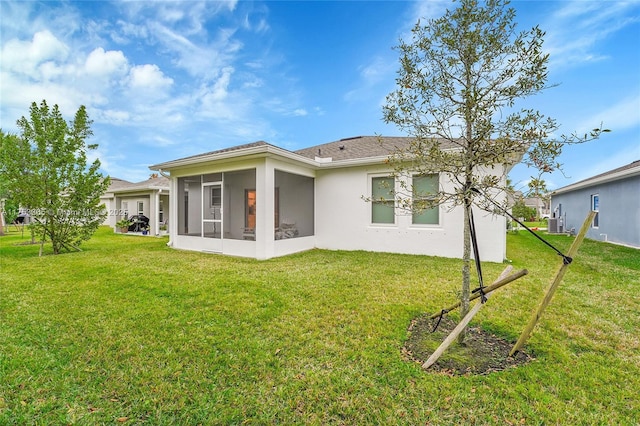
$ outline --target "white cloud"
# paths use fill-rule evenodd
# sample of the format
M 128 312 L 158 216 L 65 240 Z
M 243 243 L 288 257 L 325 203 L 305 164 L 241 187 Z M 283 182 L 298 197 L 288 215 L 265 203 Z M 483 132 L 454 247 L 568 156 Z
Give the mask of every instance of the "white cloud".
M 228 88 L 234 69 L 230 67 L 228 67 L 222 70 L 222 74 L 215 83 L 207 95 L 209 101 L 219 102 L 227 98 L 228 92 Z
M 210 119 L 223 120 L 229 121 L 228 125 L 234 125 L 231 123 L 251 115 L 247 112 L 252 108 L 253 100 L 249 94 L 230 90 L 231 79 L 235 71 L 233 67 L 225 67 L 212 84 L 203 83 L 197 91 L 189 95 L 190 101 L 188 102 L 189 108 L 198 117 L 206 120 Z
M 256 32 L 257 33 L 264 33 L 270 30 L 270 26 L 267 20 L 264 15 L 266 11 L 263 7 L 262 9 L 257 11 L 255 10 L 251 11 L 251 13 L 247 13 L 242 24 L 244 29 Z M 254 15 L 258 15 L 258 17 L 254 18 Z
M 43 63 L 62 61 L 66 59 L 69 54 L 69 47 L 57 38 L 50 31 L 46 30 L 35 33 L 31 41 L 26 41 L 15 39 L 9 40 L 3 47 L 1 53 L 2 59 L 1 64 L 2 70 L 8 70 L 24 74 L 32 78 L 39 78 L 42 74 L 38 66 Z
M 166 147 L 172 145 L 176 143 L 176 141 L 165 137 L 159 136 L 157 136 L 153 138 L 153 146 L 158 147 Z
M 640 126 L 640 93 L 634 97 L 629 97 L 621 100 L 617 103 L 606 108 L 584 119 L 577 127 L 577 133 L 583 133 L 588 132 L 597 127 L 603 124 L 604 128 L 610 129 L 614 131 L 619 131 L 635 127 Z
M 393 60 L 379 56 L 375 56 L 368 64 L 360 66 L 359 71 L 360 78 L 355 89 L 348 91 L 344 96 L 344 100 L 349 102 L 366 100 L 370 98 L 376 93 L 380 92 L 380 90 L 374 90 L 375 87 L 383 84 L 386 86 L 389 81 L 393 81 L 395 72 L 398 65 L 395 59 Z
M 102 111 L 102 118 L 106 121 L 110 122 L 114 124 L 121 123 L 125 123 L 132 119 L 131 118 L 129 111 L 117 110 L 106 109 Z
M 603 151 L 597 160 L 583 167 L 578 168 L 572 177 L 573 182 L 575 182 L 592 177 L 628 164 L 635 160 L 640 159 L 640 145 L 635 145 L 635 147 L 631 147 L 627 149 L 610 154 Z
M 381 81 L 387 80 L 388 76 L 394 72 L 398 65 L 394 62 L 388 60 L 388 59 L 380 57 L 375 57 L 371 63 L 365 66 L 361 67 L 361 77 L 369 84 L 375 84 Z
M 545 50 L 550 54 L 552 67 L 569 66 L 575 66 L 582 63 L 600 61 L 608 58 L 607 52 L 602 53 L 598 52 L 598 46 L 612 34 L 640 20 L 638 13 L 639 2 L 617 2 L 574 1 L 570 2 L 558 2 L 562 6 L 552 14 L 547 21 L 541 24 L 541 28 L 547 31 L 545 39 Z
M 116 23 L 117 29 L 111 30 L 109 33 L 111 39 L 120 44 L 129 44 L 131 39 L 138 39 L 145 40 L 149 38 L 148 26 L 144 25 L 140 25 L 122 20 L 117 20 Z
M 145 64 L 146 65 L 134 66 L 130 71 L 130 84 L 132 88 L 157 89 L 165 88 L 173 84 L 173 79 L 165 76 L 157 65 Z
M 122 51 L 106 51 L 101 47 L 93 50 L 88 56 L 85 62 L 84 68 L 86 73 L 91 76 L 100 77 L 109 77 L 113 75 L 117 76 L 126 74 L 128 67 L 128 62 Z
M 419 20 L 424 21 L 430 19 L 438 18 L 444 14 L 447 8 L 453 7 L 450 1 L 436 1 L 427 1 L 415 2 L 415 8 L 413 12 L 413 21 L 410 26 L 412 26 Z

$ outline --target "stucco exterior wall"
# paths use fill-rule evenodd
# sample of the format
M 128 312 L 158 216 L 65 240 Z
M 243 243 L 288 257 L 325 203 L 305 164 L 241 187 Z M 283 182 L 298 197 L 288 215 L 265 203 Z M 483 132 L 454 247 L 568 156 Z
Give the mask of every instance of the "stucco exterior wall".
M 181 177 L 220 172 L 224 173 L 245 170 L 255 169 L 255 183 L 235 179 L 234 184 L 243 185 L 248 189 L 256 189 L 256 218 L 255 241 L 249 241 L 227 238 L 219 240 L 178 234 L 179 223 L 170 222 L 171 245 L 176 248 L 226 254 L 231 255 L 264 259 L 315 248 L 315 236 L 274 241 L 274 195 L 275 169 L 314 178 L 314 171 L 293 164 L 268 158 L 261 158 L 253 160 L 207 165 L 199 167 L 173 171 L 171 184 L 173 201 L 179 196 L 177 178 Z M 225 232 L 230 233 L 232 229 L 244 227 L 244 201 L 240 199 L 227 199 L 225 195 L 238 188 L 225 187 L 223 191 L 225 202 L 230 204 L 232 215 L 224 217 Z M 180 201 L 171 203 L 171 216 L 180 219 L 178 208 Z M 195 216 L 189 220 L 199 220 L 200 215 L 199 209 L 191 209 Z M 302 222 L 301 226 L 312 227 L 311 223 Z M 288 211 L 290 217 L 296 212 Z
M 456 258 L 463 257 L 463 209 L 458 207 L 451 210 L 445 205 L 440 206 L 440 220 L 438 225 L 413 225 L 411 213 L 396 209 L 395 224 L 372 224 L 371 219 L 371 204 L 362 198 L 371 195 L 371 178 L 375 176 L 386 176 L 389 171 L 382 166 L 323 170 L 318 171 L 316 181 L 316 243 L 318 248 L 338 250 L 359 250 L 429 255 Z M 474 217 L 478 237 L 481 260 L 485 261 L 502 262 L 506 256 L 506 222 L 504 216 L 498 216 L 475 210 Z M 451 188 L 451 183 L 442 176 L 440 182 L 446 190 Z
M 117 215 L 115 209 L 115 203 L 113 198 L 104 196 L 100 200 L 104 206 L 104 210 L 107 214 L 102 224 L 102 225 L 106 225 L 111 227 L 115 227 L 115 224 L 117 220 Z
M 597 184 L 587 187 L 559 194 L 552 195 L 551 204 L 551 212 L 558 211 L 564 222 L 564 229 L 568 231 L 573 228 L 578 230 L 591 210 L 591 197 L 595 194 L 599 195 L 599 208 L 598 227 L 591 227 L 588 231 L 586 237 L 594 240 L 605 241 L 628 245 L 635 247 L 640 247 L 640 176 L 634 176 L 629 178 Z
M 463 208 L 450 209 L 445 205 L 440 207 L 440 220 L 438 225 L 413 225 L 411 213 L 396 209 L 395 224 L 371 224 L 371 204 L 362 198 L 371 195 L 371 177 L 376 176 L 388 176 L 388 169 L 382 165 L 321 169 L 315 169 L 290 161 L 267 157 L 238 162 L 216 163 L 171 171 L 171 217 L 178 218 L 179 194 L 177 184 L 178 177 L 256 168 L 256 220 L 255 241 L 234 240 L 222 238 L 221 242 L 195 236 L 178 235 L 178 221 L 170 221 L 171 244 L 176 248 L 213 252 L 264 259 L 314 248 L 337 250 L 359 250 L 427 255 L 460 258 L 463 253 Z M 309 227 L 314 219 L 315 227 L 311 236 L 274 240 L 274 190 L 276 170 L 314 178 L 315 199 L 307 199 L 301 194 L 298 201 L 312 203 L 315 207 L 314 213 L 302 220 L 297 210 L 281 211 L 281 219 L 297 215 L 300 226 Z M 474 214 L 479 243 L 480 254 L 483 261 L 502 262 L 506 255 L 506 218 L 477 210 Z M 292 200 L 284 200 L 292 194 L 280 193 L 282 206 L 286 202 L 293 206 Z M 451 188 L 451 182 L 441 179 L 441 184 L 447 188 Z M 234 219 L 227 217 L 225 221 L 232 224 Z

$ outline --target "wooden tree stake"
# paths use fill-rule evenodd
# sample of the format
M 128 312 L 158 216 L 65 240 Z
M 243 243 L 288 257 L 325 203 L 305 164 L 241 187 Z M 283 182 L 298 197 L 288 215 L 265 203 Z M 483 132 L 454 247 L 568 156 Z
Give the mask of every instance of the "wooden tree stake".
M 551 285 L 547 291 L 542 301 L 532 316 L 529 322 L 508 356 L 513 356 L 516 352 L 520 350 L 530 335 L 545 309 L 550 302 L 554 294 L 570 264 L 563 262 L 559 268 Z M 573 258 L 577 252 L 597 212 L 591 211 L 584 222 L 579 232 L 565 256 Z
M 447 337 L 428 359 L 422 364 L 422 368 L 427 369 L 437 361 L 444 352 L 464 329 L 481 308 L 485 304 L 481 301 L 478 301 L 474 306 Z M 496 282 L 496 283 L 505 277 L 506 277 L 513 267 L 509 265 L 501 274 Z M 485 290 L 485 295 L 488 299 L 489 294 Z
M 484 288 L 485 294 L 489 293 L 524 276 L 528 274 L 528 270 L 524 269 L 506 277 L 504 271 L 496 281 L 492 284 Z M 447 313 L 460 306 L 462 302 L 458 302 L 443 310 Z M 480 297 L 481 295 L 478 291 L 477 293 L 472 294 L 469 300 L 473 300 Z M 429 319 L 434 319 L 441 316 L 442 312 L 439 312 L 432 315 Z M 511 271 L 512 267 L 510 266 L 505 269 L 508 273 Z

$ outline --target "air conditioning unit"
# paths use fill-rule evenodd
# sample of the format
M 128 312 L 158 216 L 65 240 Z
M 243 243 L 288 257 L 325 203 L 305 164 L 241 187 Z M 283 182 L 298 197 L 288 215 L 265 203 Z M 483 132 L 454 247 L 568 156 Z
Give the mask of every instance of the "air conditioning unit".
M 557 233 L 561 232 L 558 230 L 558 219 L 556 218 L 549 218 L 548 221 L 548 232 L 551 233 Z

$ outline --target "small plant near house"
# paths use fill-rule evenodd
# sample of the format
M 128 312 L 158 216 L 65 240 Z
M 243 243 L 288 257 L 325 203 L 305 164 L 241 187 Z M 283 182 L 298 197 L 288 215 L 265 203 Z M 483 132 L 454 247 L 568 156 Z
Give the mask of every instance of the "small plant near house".
M 128 219 L 124 218 L 116 222 L 116 228 L 120 230 L 121 233 L 127 233 L 130 225 L 130 221 Z

